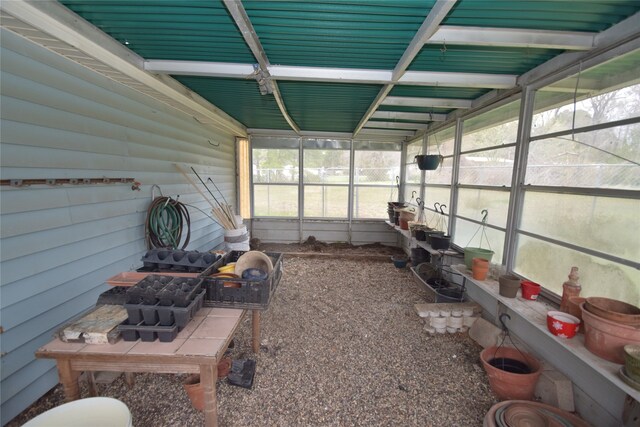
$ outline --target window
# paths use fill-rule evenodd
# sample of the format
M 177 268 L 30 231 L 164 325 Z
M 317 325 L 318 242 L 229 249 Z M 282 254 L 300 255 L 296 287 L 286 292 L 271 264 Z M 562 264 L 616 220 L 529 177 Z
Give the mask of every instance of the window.
M 640 51 L 635 51 L 542 88 L 536 92 L 525 179 L 522 217 L 518 227 L 514 271 L 543 284 L 552 292 L 561 295 L 563 282 L 571 266 L 579 266 L 584 296 L 603 296 L 623 300 L 636 305 L 640 304 L 640 240 L 637 235 L 640 224 L 640 86 L 637 82 L 637 71 L 640 66 Z
M 515 162 L 515 149 L 520 109 L 520 100 L 516 100 L 463 121 L 463 130 L 460 153 L 454 244 L 461 247 L 482 247 L 494 251 L 493 263 L 501 263 L 503 256 L 512 176 Z M 486 217 L 484 233 L 480 230 Z M 487 215 L 482 214 L 486 209 Z
M 422 174 L 415 161 L 415 156 L 420 154 L 422 150 L 423 140 L 422 138 L 412 141 L 407 144 L 404 184 L 404 201 L 416 204 L 415 203 L 415 198 L 420 196 L 422 176 Z
M 350 159 L 349 141 L 330 141 L 339 143 L 342 147 L 329 149 L 319 148 L 316 140 L 305 140 L 303 184 L 304 192 L 304 217 L 311 218 L 347 218 L 348 210 Z
M 262 144 L 267 145 L 276 141 L 269 138 L 262 138 L 252 142 L 253 190 L 253 211 L 255 217 L 298 217 L 299 149 L 293 148 L 261 148 Z M 293 140 L 292 143 L 297 144 L 297 140 Z
M 354 173 L 353 218 L 360 219 L 386 219 L 386 201 L 397 201 L 398 195 L 396 177 L 400 175 L 401 152 L 399 144 L 376 144 L 372 144 L 356 146 L 354 157 Z M 381 150 L 372 148 L 379 148 L 380 145 L 392 146 L 396 151 Z
M 425 171 L 425 190 L 424 194 L 425 204 L 425 209 L 433 211 L 426 214 L 426 219 L 429 226 L 435 227 L 438 221 L 446 220 L 448 225 L 448 217 L 442 218 L 442 216 L 433 212 L 436 203 L 447 206 L 443 210 L 448 216 L 450 202 L 453 165 L 453 160 L 455 136 L 455 125 L 428 136 L 426 154 L 439 154 L 443 156 L 443 160 L 436 170 L 429 171 Z

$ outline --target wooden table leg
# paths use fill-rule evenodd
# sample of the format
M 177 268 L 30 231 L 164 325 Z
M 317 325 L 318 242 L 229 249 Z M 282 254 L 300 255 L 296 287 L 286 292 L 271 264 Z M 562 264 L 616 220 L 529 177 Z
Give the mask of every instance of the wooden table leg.
M 95 373 L 92 371 L 86 371 L 85 374 L 87 378 L 87 382 L 89 395 L 91 397 L 96 397 L 98 396 L 98 392 L 95 379 Z
M 76 400 L 80 398 L 80 391 L 78 379 L 79 379 L 79 372 L 72 371 L 70 360 L 68 359 L 57 359 L 57 365 L 60 381 L 63 386 L 66 401 L 68 402 Z
M 218 427 L 217 402 L 216 392 L 217 370 L 217 364 L 213 365 L 200 365 L 200 382 L 203 388 L 204 398 L 204 405 L 205 427 Z
M 133 388 L 133 387 L 135 383 L 135 373 L 131 372 L 125 372 L 124 375 L 125 382 L 128 387 L 129 388 Z
M 261 333 L 260 318 L 260 310 L 252 310 L 252 348 L 254 353 L 258 353 L 260 349 L 260 337 Z

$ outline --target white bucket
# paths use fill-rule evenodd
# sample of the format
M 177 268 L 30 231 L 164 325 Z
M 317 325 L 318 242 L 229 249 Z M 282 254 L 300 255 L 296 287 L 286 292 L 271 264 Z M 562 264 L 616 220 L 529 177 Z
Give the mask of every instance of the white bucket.
M 116 399 L 105 397 L 92 397 L 69 402 L 57 407 L 51 409 L 41 414 L 24 424 L 23 427 L 49 427 L 53 426 L 80 427 L 90 426 L 95 427 L 132 427 L 132 421 L 131 414 L 127 406 L 122 402 Z
M 226 244 L 229 251 L 234 251 L 232 250 L 239 251 L 249 251 L 250 249 L 249 239 L 246 240 L 241 242 L 233 243 L 227 242 Z
M 247 233 L 247 229 L 246 226 L 242 225 L 242 226 L 236 229 L 229 230 L 225 230 L 225 237 L 237 237 L 241 236 L 246 233 Z

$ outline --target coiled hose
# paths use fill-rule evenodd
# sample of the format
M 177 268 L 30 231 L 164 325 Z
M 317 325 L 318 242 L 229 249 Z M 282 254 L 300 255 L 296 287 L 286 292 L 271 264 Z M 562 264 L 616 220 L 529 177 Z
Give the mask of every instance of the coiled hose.
M 166 248 L 177 249 L 182 239 L 183 228 L 187 230 L 184 242 L 180 249 L 185 249 L 189 243 L 190 237 L 190 217 L 186 206 L 180 202 L 169 197 L 160 196 L 153 199 L 148 209 L 145 224 L 145 235 L 148 248 Z

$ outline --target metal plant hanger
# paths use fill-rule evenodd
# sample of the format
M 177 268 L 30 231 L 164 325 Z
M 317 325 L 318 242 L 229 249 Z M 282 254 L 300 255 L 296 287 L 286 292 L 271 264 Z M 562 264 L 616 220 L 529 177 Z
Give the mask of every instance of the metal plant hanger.
M 482 219 L 482 223 L 470 239 L 466 246 L 468 247 L 479 231 L 481 231 L 479 248 L 483 248 L 482 247 L 483 238 L 486 241 L 489 250 L 492 250 L 486 231 L 486 226 L 488 215 L 488 210 L 484 208 L 481 212 L 482 216 L 483 215 Z

